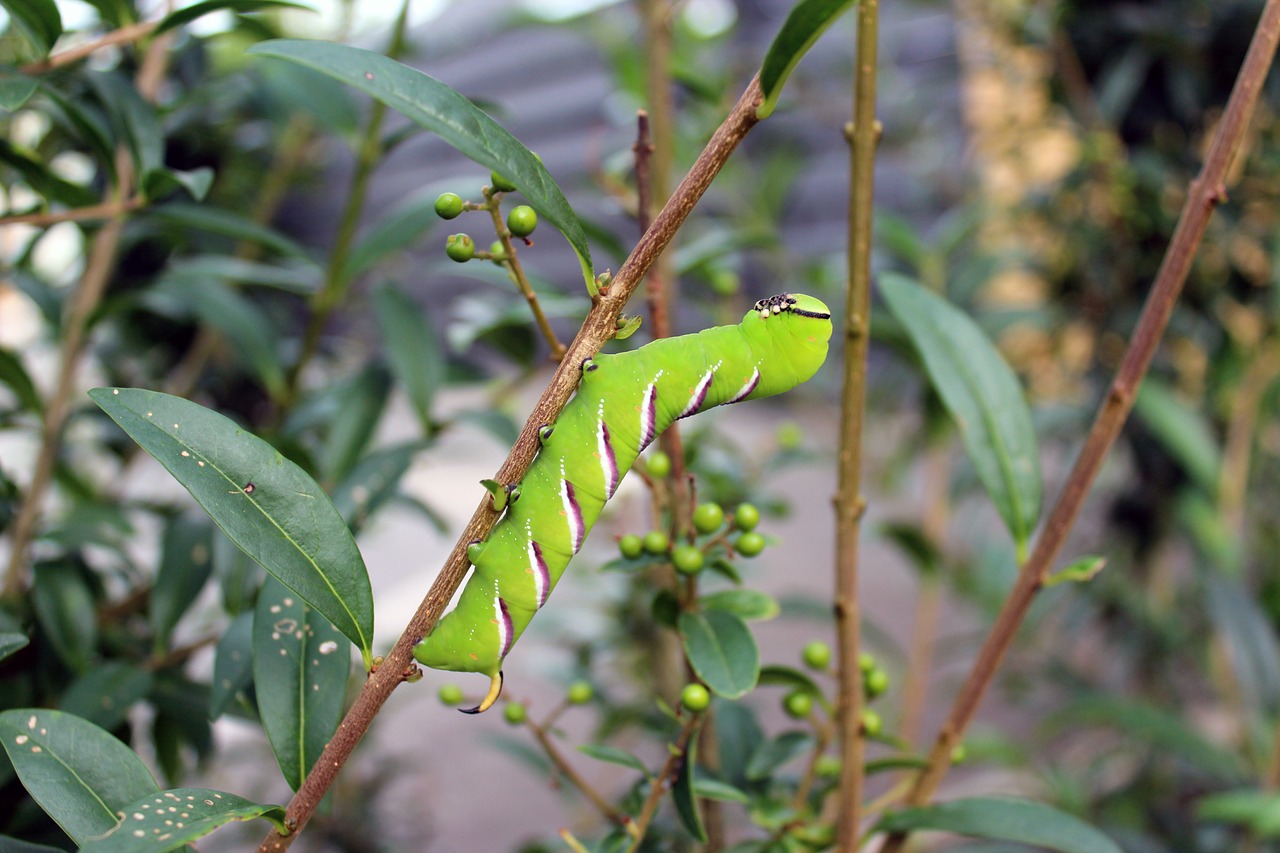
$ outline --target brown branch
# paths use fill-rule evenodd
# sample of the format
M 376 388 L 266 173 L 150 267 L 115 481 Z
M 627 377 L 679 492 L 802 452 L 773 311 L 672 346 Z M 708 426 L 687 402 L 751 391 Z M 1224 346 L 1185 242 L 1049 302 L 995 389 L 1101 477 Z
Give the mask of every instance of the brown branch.
M 51 212 L 9 215 L 0 217 L 0 227 L 11 225 L 25 224 L 37 227 L 46 227 L 65 222 L 78 222 L 114 218 L 145 205 L 145 199 L 137 196 L 121 200 L 110 200 L 94 205 Z
M 23 73 L 31 75 L 43 73 L 78 61 L 105 47 L 129 43 L 145 38 L 155 29 L 159 22 L 154 21 L 127 25 L 111 32 L 96 40 L 82 44 L 50 56 L 45 59 L 25 64 L 18 69 Z
M 1240 145 L 1280 39 L 1280 0 L 1268 0 L 1199 176 L 1191 184 L 1179 221 L 1125 354 L 1055 507 L 1046 521 L 1033 553 L 1023 566 L 935 742 L 926 768 L 917 776 L 907 802 L 912 806 L 928 803 L 949 767 L 951 752 L 970 723 L 1027 612 L 1050 571 L 1097 474 L 1128 415 L 1135 396 L 1169 320 L 1215 206 L 1225 200 L 1224 177 Z M 905 834 L 890 835 L 881 853 L 894 853 L 903 849 Z
M 759 121 L 754 112 L 762 99 L 758 80 L 753 80 L 645 235 L 639 241 L 607 289 L 595 303 L 494 479 L 506 483 L 518 482 L 530 466 L 539 446 L 538 431 L 542 426 L 553 422 L 578 385 L 581 363 L 615 335 L 618 316 L 645 273 L 673 237 L 738 144 Z M 469 543 L 485 539 L 497 519 L 486 494 L 458 540 L 441 571 L 403 633 L 380 666 L 365 683 L 346 716 L 286 809 L 287 823 L 294 830 L 288 837 L 272 831 L 259 846 L 260 853 L 273 853 L 287 849 L 314 812 L 339 771 L 411 663 L 413 645 L 430 632 L 465 575 L 469 564 L 465 552 Z
M 835 510 L 836 519 L 835 612 L 838 689 L 835 719 L 841 762 L 837 823 L 837 848 L 848 853 L 857 850 L 863 791 L 865 740 L 861 723 L 864 698 L 860 665 L 860 615 L 857 584 L 860 526 L 866 503 L 861 491 L 862 452 L 868 352 L 871 279 L 870 265 L 874 186 L 874 161 L 879 132 L 875 118 L 878 44 L 878 0 L 862 0 L 857 13 L 855 74 L 847 246 L 848 280 L 844 331 L 846 338 L 843 369 L 840 442 Z

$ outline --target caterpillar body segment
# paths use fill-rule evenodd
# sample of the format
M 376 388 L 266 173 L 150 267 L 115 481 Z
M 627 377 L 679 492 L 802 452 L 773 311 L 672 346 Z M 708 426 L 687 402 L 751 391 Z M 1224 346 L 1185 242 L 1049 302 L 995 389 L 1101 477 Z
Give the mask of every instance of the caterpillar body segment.
M 540 429 L 542 447 L 519 486 L 521 500 L 511 501 L 487 540 L 467 550 L 475 568 L 456 605 L 414 649 L 416 660 L 431 668 L 488 674 L 492 681 L 486 698 L 467 713 L 480 713 L 495 703 L 501 691 L 503 659 L 543 605 L 638 454 L 677 420 L 719 405 L 780 394 L 809 379 L 823 363 L 832 329 L 829 309 L 818 299 L 801 294 L 780 294 L 758 302 L 740 324 L 713 328 L 691 335 L 658 340 L 631 352 L 599 355 L 584 362 L 580 387 L 555 424 Z

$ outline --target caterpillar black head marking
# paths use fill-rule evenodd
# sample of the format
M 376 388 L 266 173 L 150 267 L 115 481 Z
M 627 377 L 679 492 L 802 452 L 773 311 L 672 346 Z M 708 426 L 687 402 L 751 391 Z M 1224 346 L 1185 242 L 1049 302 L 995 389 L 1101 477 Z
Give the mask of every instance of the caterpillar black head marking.
M 816 319 L 830 319 L 830 313 L 825 311 L 811 310 L 797 307 L 798 300 L 795 295 L 783 293 L 765 298 L 756 302 L 753 309 L 760 315 L 761 319 L 767 319 L 771 316 L 786 312 L 805 317 Z

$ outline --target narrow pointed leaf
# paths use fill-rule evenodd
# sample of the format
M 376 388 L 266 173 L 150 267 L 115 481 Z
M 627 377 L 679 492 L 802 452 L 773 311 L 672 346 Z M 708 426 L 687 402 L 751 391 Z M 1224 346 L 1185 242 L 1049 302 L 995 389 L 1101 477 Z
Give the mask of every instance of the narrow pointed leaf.
M 747 778 L 756 781 L 767 779 L 778 769 L 812 747 L 814 740 L 813 735 L 800 731 L 789 731 L 781 734 L 777 737 L 760 744 L 751 757 L 745 771 Z
M 152 687 L 154 676 L 140 667 L 118 661 L 107 661 L 93 668 L 70 685 L 61 698 L 60 707 L 63 712 L 73 714 L 107 730 L 113 730 L 124 721 L 131 707 L 146 698 Z
M 98 633 L 94 600 L 81 567 L 68 561 L 36 564 L 34 571 L 32 599 L 36 616 L 58 655 L 73 672 L 82 673 L 88 669 L 96 652 Z
M 315 69 L 359 89 L 444 139 L 464 156 L 504 177 L 522 193 L 528 203 L 565 236 L 578 257 L 589 292 L 595 285 L 589 246 L 581 225 L 563 193 L 536 157 L 518 140 L 464 96 L 434 78 L 377 53 L 345 45 L 314 41 L 281 39 L 260 43 L 249 49 L 249 53 L 280 58 Z
M 434 328 L 424 315 L 423 310 L 407 295 L 390 284 L 381 287 L 375 292 L 374 305 L 378 323 L 383 335 L 385 354 L 396 378 L 403 387 L 418 416 L 425 435 L 431 431 L 431 413 L 434 394 L 444 384 L 446 366 L 443 346 Z
M 139 757 L 126 745 L 100 727 L 73 715 L 45 709 L 16 709 L 0 712 L 0 741 L 27 792 L 78 845 L 111 830 L 119 819 L 118 813 L 131 803 L 158 790 L 158 785 Z
M 1271 839 L 1280 837 L 1280 792 L 1255 789 L 1239 789 L 1206 796 L 1196 802 L 1195 815 L 1201 820 L 1226 823 L 1246 827 L 1260 839 Z
M 29 640 L 25 635 L 18 633 L 0 633 L 0 662 L 29 644 Z
M 698 807 L 695 786 L 697 737 L 693 736 L 689 738 L 682 764 L 672 789 L 672 799 L 678 815 L 683 826 L 698 842 L 706 844 L 708 837 Z
M 22 408 L 39 415 L 43 414 L 43 402 L 19 356 L 9 349 L 0 348 L 0 382 L 8 386 Z
M 1064 582 L 1072 582 L 1076 583 L 1087 582 L 1095 576 L 1105 567 L 1106 561 L 1105 557 L 1095 555 L 1078 558 L 1066 566 L 1052 573 L 1044 582 L 1044 586 L 1048 587 Z
M 888 832 L 928 830 L 949 832 L 979 838 L 1022 843 L 1061 853 L 1121 853 L 1121 848 L 1103 833 L 1076 817 L 1044 804 L 1011 798 L 972 798 L 917 808 L 906 809 L 886 815 L 875 826 L 875 831 Z
M 48 54 L 64 30 L 58 7 L 54 0 L 6 0 L 3 4 L 11 16 L 11 20 L 29 39 L 41 56 Z
M 1040 515 L 1042 487 L 1037 441 L 1028 407 L 1018 380 L 984 332 L 964 313 L 944 299 L 903 276 L 885 272 L 877 285 L 890 311 L 902 325 L 922 359 L 930 381 L 955 422 L 975 471 L 1020 550 L 1025 547 Z
M 735 614 L 745 620 L 770 620 L 778 616 L 780 609 L 778 602 L 771 596 L 765 593 L 748 589 L 727 589 L 703 596 L 699 599 L 699 606 L 704 610 L 724 610 Z
M 206 519 L 176 517 L 167 522 L 162 545 L 161 560 L 150 598 L 150 620 L 156 651 L 166 650 L 171 635 L 180 618 L 194 602 L 212 572 L 212 554 L 213 528 Z
M 725 610 L 710 610 L 704 613 L 682 613 L 678 621 L 679 631 L 687 657 L 694 670 L 713 692 L 727 698 L 737 698 L 751 690 L 756 684 L 759 674 L 759 652 L 750 630 L 738 616 Z
M 1143 381 L 1134 402 L 1134 415 L 1142 421 L 1168 453 L 1175 459 L 1208 496 L 1216 496 L 1221 465 L 1219 446 L 1205 418 L 1178 398 L 1167 385 L 1149 377 Z
M 598 744 L 584 744 L 577 747 L 578 751 L 590 757 L 600 761 L 633 769 L 643 774 L 647 777 L 650 775 L 647 767 L 638 757 L 627 751 L 614 747 Z
M 279 583 L 268 579 L 260 593 L 254 617 L 253 640 L 253 671 L 261 720 L 286 780 L 296 791 L 340 722 L 350 661 L 349 647 L 343 637 L 320 615 Z
M 12 112 L 18 110 L 28 101 L 38 88 L 38 83 L 36 79 L 11 68 L 0 68 L 0 109 Z
M 97 388 L 88 393 L 145 450 L 157 459 L 188 491 L 232 540 L 301 598 L 316 608 L 361 650 L 367 670 L 372 664 L 373 604 L 368 575 L 356 544 L 343 518 L 313 479 L 265 442 L 238 427 L 232 420 L 181 398 L 147 390 Z
M 25 841 L 6 835 L 0 835 L 0 853 L 65 853 L 62 847 L 54 847 Z
M 262 817 L 268 819 L 281 831 L 285 831 L 284 808 L 280 806 L 257 804 L 236 795 L 211 789 L 191 788 L 177 788 L 147 796 L 127 805 L 123 810 L 124 817 L 113 831 L 81 846 L 81 853 L 166 853 L 205 836 L 225 824 Z
M 785 82 L 796 65 L 813 44 L 834 22 L 837 18 L 853 5 L 854 0 L 801 0 L 793 8 L 770 47 L 759 72 L 763 101 L 757 111 L 759 118 L 766 118 L 773 112 Z
M 182 26 L 207 14 L 222 10 L 227 10 L 239 13 L 251 12 L 269 8 L 290 8 L 315 11 L 308 6 L 284 0 L 206 0 L 178 10 L 168 15 L 159 22 L 154 33 L 156 35 L 177 27 Z
M 214 721 L 221 716 L 238 693 L 249 685 L 252 680 L 253 664 L 253 611 L 246 611 L 239 614 L 231 623 L 216 647 L 213 678 L 210 689 L 208 717 Z
M 340 482 L 351 472 L 370 443 L 387 403 L 391 388 L 391 374 L 384 365 L 374 362 L 369 364 L 340 390 L 337 410 L 330 420 L 324 446 L 319 459 L 325 481 L 330 484 Z
M 364 456 L 351 472 L 333 491 L 332 496 L 335 505 L 354 533 L 358 532 L 372 515 L 396 494 L 401 481 L 410 468 L 415 454 L 425 446 L 425 442 L 410 442 L 376 450 Z

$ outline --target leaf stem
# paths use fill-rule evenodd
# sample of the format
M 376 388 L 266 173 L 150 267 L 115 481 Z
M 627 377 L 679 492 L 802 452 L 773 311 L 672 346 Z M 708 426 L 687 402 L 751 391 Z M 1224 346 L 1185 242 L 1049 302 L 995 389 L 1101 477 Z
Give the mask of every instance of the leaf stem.
M 867 502 L 861 492 L 862 453 L 869 333 L 871 278 L 870 264 L 874 187 L 874 161 L 878 138 L 876 99 L 878 43 L 878 0 L 862 0 L 857 13 L 856 46 L 847 247 L 848 261 L 847 307 L 844 322 L 845 341 L 838 478 L 835 500 L 836 527 L 835 610 L 838 692 L 836 710 L 836 728 L 841 760 L 837 823 L 837 848 L 852 853 L 857 849 L 864 775 L 865 740 L 861 723 L 863 699 L 862 673 L 858 662 L 860 651 L 860 611 L 857 585 L 860 526 Z
M 501 482 L 518 482 L 527 470 L 539 448 L 538 431 L 544 425 L 553 423 L 577 387 L 582 360 L 595 354 L 616 333 L 618 317 L 643 276 L 686 219 L 737 146 L 760 120 L 755 112 L 762 99 L 758 79 L 753 79 L 651 226 L 631 252 L 606 291 L 596 300 L 495 478 Z M 260 853 L 274 853 L 287 849 L 314 812 L 384 702 L 412 668 L 412 647 L 432 630 L 462 580 L 469 564 L 465 553 L 469 543 L 486 538 L 498 517 L 492 510 L 486 493 L 420 606 L 382 664 L 364 684 L 342 722 L 288 806 L 289 836 L 272 831 L 259 846 Z
M 929 802 L 950 765 L 951 751 L 963 736 L 1030 607 L 1048 575 L 1097 474 L 1129 414 L 1134 398 L 1171 316 L 1215 206 L 1226 199 L 1224 178 L 1243 138 L 1280 39 L 1280 0 L 1268 0 L 1200 173 L 1190 186 L 1179 220 L 1122 361 L 1065 484 L 1029 559 L 1025 562 L 930 752 L 928 766 L 916 777 L 907 803 L 914 806 Z M 906 834 L 896 833 L 889 836 L 880 853 L 896 853 L 905 847 Z
M 551 351 L 551 358 L 558 363 L 564 356 L 566 348 L 556 335 L 525 273 L 512 240 L 512 234 L 502 221 L 499 202 L 491 196 L 486 207 L 491 216 L 496 233 L 503 247 L 506 257 L 502 264 L 507 268 L 509 276 L 528 303 L 538 326 Z

